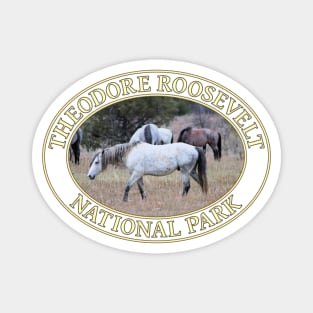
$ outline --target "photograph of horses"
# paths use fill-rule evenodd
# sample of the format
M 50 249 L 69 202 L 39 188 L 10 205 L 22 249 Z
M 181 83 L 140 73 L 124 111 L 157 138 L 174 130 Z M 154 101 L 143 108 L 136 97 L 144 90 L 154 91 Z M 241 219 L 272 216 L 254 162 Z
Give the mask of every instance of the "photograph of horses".
M 73 137 L 69 154 L 69 163 L 73 177 L 84 192 L 96 201 L 115 210 L 133 215 L 150 217 L 173 216 L 189 213 L 202 208 L 218 200 L 233 188 L 240 177 L 244 164 L 244 152 L 240 137 L 228 121 L 212 110 L 198 103 L 175 97 L 148 96 L 122 101 L 101 110 L 96 113 L 84 123 Z

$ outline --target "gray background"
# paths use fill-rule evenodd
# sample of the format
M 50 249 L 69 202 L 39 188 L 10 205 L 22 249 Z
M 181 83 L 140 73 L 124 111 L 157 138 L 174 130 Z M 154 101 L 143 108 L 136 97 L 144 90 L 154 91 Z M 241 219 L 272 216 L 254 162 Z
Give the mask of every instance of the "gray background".
M 312 158 L 311 126 L 312 100 L 312 11 L 309 1 L 264 1 L 219 1 L 215 3 L 200 1 L 183 2 L 109 1 L 52 1 L 29 1 L 2 2 L 1 7 L 1 185 L 1 279 L 1 312 L 171 312 L 312 312 L 312 200 L 311 196 Z M 78 234 L 62 222 L 48 207 L 36 187 L 32 173 L 31 154 L 33 135 L 43 113 L 61 92 L 80 78 L 98 69 L 121 62 L 151 58 L 161 58 L 186 61 L 209 67 L 228 75 L 249 89 L 264 105 L 274 120 L 281 138 L 283 160 L 280 179 L 274 193 L 260 214 L 242 229 L 226 239 L 207 247 L 188 252 L 166 255 L 149 255 L 124 252 L 100 245 Z

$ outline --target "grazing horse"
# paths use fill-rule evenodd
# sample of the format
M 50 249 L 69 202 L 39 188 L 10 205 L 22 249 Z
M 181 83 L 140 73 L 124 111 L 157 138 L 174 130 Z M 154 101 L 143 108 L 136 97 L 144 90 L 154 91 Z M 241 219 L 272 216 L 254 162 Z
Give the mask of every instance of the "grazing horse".
M 83 129 L 79 128 L 73 137 L 71 142 L 70 149 L 70 161 L 72 161 L 72 154 L 74 154 L 75 164 L 79 164 L 80 156 L 80 144 L 82 140 L 82 130 Z
M 133 143 L 139 141 L 149 143 L 155 145 L 157 145 L 161 143 L 161 137 L 157 126 L 153 124 L 146 124 L 140 128 L 134 133 L 129 142 L 129 143 Z
M 161 136 L 161 144 L 168 144 L 173 143 L 173 135 L 172 131 L 166 128 L 158 128 L 160 136 Z
M 119 144 L 101 151 L 95 154 L 91 162 L 87 176 L 91 179 L 93 179 L 110 164 L 115 164 L 123 160 L 130 173 L 130 177 L 127 183 L 124 194 L 123 200 L 128 202 L 128 193 L 133 184 L 137 183 L 142 199 L 146 198 L 144 190 L 143 175 L 162 176 L 169 175 L 180 167 L 183 183 L 183 196 L 187 194 L 190 187 L 190 176 L 200 185 L 203 193 L 207 193 L 208 187 L 206 165 L 206 160 L 203 149 L 183 143 L 177 143 L 165 145 L 153 145 L 141 142 Z
M 215 160 L 220 160 L 222 155 L 221 146 L 221 135 L 219 132 L 206 128 L 202 128 L 198 129 L 196 128 L 188 127 L 183 129 L 180 133 L 178 138 L 178 142 L 184 142 L 190 144 L 194 146 L 202 146 L 205 153 L 206 149 L 206 144 L 209 144 L 213 150 Z

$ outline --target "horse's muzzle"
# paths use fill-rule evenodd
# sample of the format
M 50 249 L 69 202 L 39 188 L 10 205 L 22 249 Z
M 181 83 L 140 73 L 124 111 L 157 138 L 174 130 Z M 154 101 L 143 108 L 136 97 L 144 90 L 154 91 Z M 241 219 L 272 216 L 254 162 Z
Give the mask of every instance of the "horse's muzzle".
M 92 180 L 96 179 L 95 178 L 95 176 L 93 175 L 88 175 L 88 177 Z

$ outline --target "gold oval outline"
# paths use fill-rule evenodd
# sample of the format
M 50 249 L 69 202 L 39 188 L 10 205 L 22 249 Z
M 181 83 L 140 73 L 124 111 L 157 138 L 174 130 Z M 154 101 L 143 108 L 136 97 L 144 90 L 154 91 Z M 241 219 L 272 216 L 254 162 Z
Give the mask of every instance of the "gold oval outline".
M 271 151 L 269 139 L 266 131 L 260 119 L 253 109 L 240 97 L 229 89 L 216 82 L 200 76 L 184 72 L 167 70 L 142 70 L 140 71 L 127 72 L 125 73 L 116 75 L 97 82 L 84 89 L 73 97 L 58 111 L 47 130 L 43 145 L 42 156 L 42 164 L 44 173 L 49 187 L 56 198 L 65 209 L 73 216 L 84 224 L 100 232 L 113 237 L 133 242 L 152 243 L 167 243 L 184 241 L 189 240 L 207 235 L 220 229 L 234 221 L 250 208 L 250 207 L 255 201 L 263 189 L 269 173 L 271 162 Z M 48 135 L 52 126 L 57 118 L 64 109 L 68 105 L 83 93 L 99 84 L 118 78 L 129 75 L 136 75 L 143 73 L 168 73 L 178 75 L 184 75 L 205 81 L 214 84 L 222 89 L 223 89 L 231 94 L 247 107 L 259 123 L 264 133 L 268 149 L 268 161 L 264 179 L 259 189 L 250 202 L 233 217 L 215 228 L 202 233 L 187 237 L 177 239 L 165 240 L 156 240 L 136 239 L 113 234 L 95 227 L 87 222 L 83 220 L 71 211 L 66 206 L 56 193 L 49 179 L 45 165 L 45 149 Z
M 115 213 L 119 213 L 133 218 L 139 218 L 151 220 L 160 220 L 178 218 L 198 213 L 203 210 L 207 209 L 214 206 L 222 200 L 220 199 L 226 198 L 236 188 L 240 181 L 246 168 L 247 158 L 247 150 L 243 138 L 242 134 L 233 126 L 233 122 L 226 116 L 222 115 L 218 110 L 205 105 L 198 100 L 194 100 L 192 101 L 197 102 L 201 105 L 206 107 L 217 113 L 219 115 L 226 119 L 238 135 L 241 141 L 244 151 L 244 157 L 245 155 L 243 166 L 240 173 L 239 177 L 229 191 L 219 198 L 213 202 L 204 207 L 192 211 L 188 213 L 184 213 L 179 215 L 163 216 L 143 216 L 127 213 L 113 208 L 104 203 L 102 203 L 95 199 L 85 191 L 81 187 L 73 176 L 69 164 L 69 144 L 74 136 L 75 132 L 72 133 L 68 140 L 68 144 L 67 151 L 66 160 L 68 171 L 73 181 L 76 186 L 84 195 L 92 200 L 98 205 L 110 210 Z M 127 100 L 132 99 L 143 97 L 148 97 L 161 96 L 158 94 L 150 94 L 148 95 L 142 95 L 132 96 L 111 102 L 103 108 L 99 108 L 92 113 L 88 118 L 112 105 L 118 105 L 119 102 Z M 161 95 L 164 97 L 170 97 L 184 99 L 190 101 L 188 97 L 168 95 Z M 74 128 L 78 129 L 86 120 L 84 119 Z

